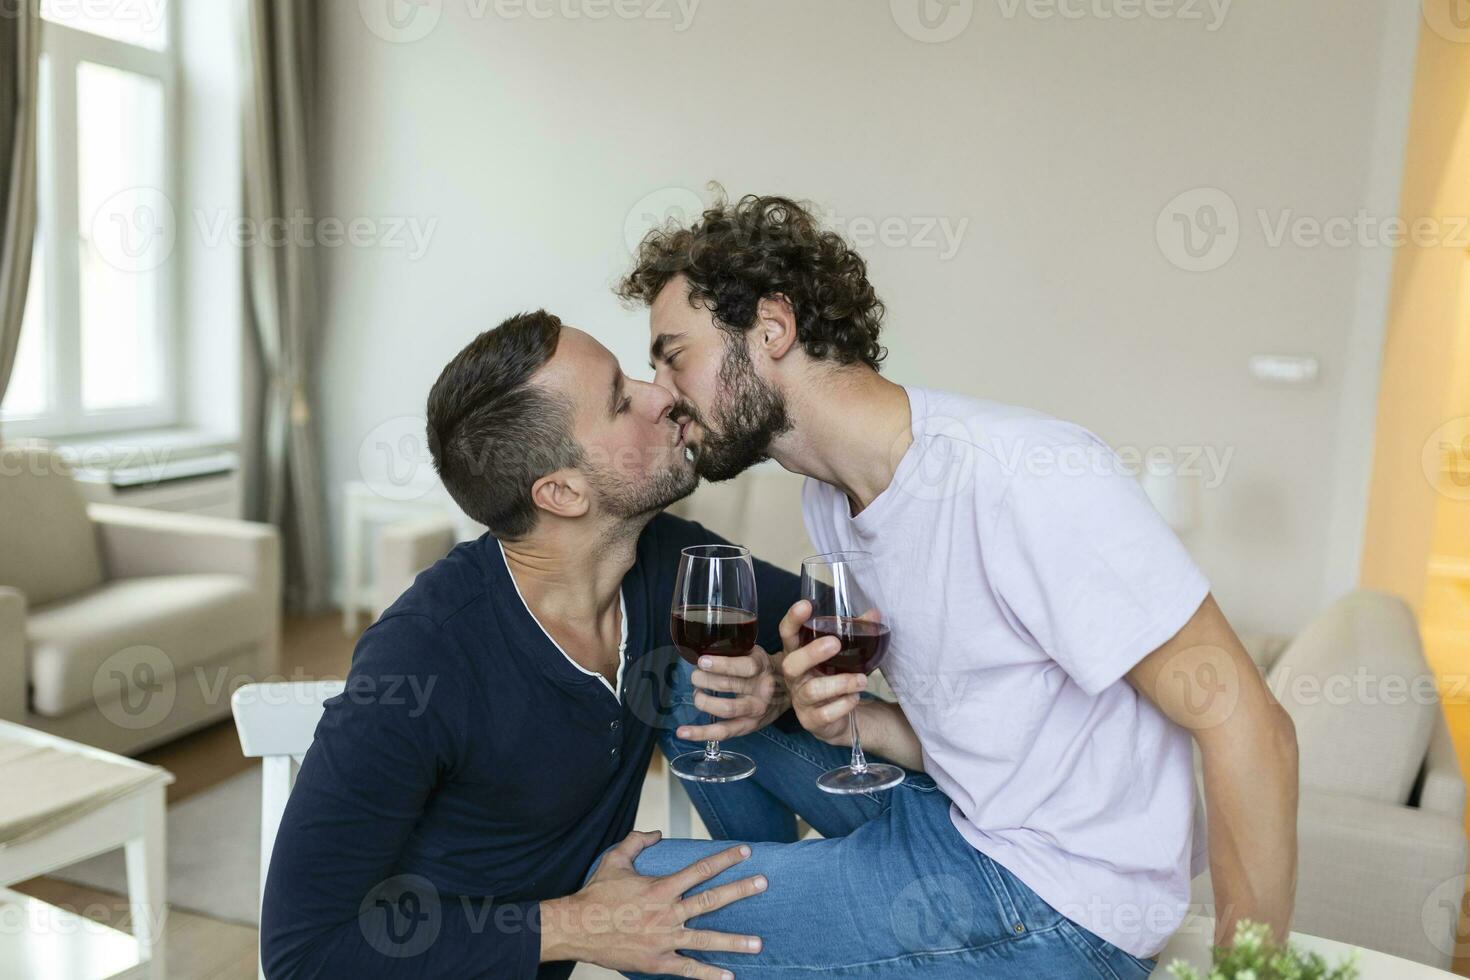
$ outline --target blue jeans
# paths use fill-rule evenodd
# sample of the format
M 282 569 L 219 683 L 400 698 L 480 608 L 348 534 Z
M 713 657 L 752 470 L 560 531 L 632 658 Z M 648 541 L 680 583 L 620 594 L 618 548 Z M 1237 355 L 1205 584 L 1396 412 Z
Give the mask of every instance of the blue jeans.
M 753 856 L 694 891 L 757 874 L 768 877 L 767 891 L 693 920 L 692 927 L 763 937 L 761 954 L 691 953 L 697 958 L 733 971 L 740 980 L 816 980 L 820 976 L 875 978 L 912 977 L 1000 980 L 1144 980 L 1155 962 L 1136 959 L 1063 917 L 1003 867 L 983 855 L 960 836 L 950 819 L 950 802 L 927 775 L 912 771 L 898 788 L 874 794 L 839 796 L 824 793 L 814 784 L 818 774 L 849 762 L 849 749 L 826 745 L 804 732 L 788 733 L 771 726 L 723 744 L 755 759 L 759 769 L 751 778 L 728 784 L 684 783 L 709 830 L 721 841 L 665 840 L 643 851 L 635 863 L 641 874 L 666 876 L 738 841 L 750 842 Z M 686 665 L 673 691 L 678 722 L 695 721 Z M 674 738 L 672 726 L 661 733 L 661 748 L 670 757 L 702 747 Z M 823 835 L 822 840 L 795 840 L 798 813 Z

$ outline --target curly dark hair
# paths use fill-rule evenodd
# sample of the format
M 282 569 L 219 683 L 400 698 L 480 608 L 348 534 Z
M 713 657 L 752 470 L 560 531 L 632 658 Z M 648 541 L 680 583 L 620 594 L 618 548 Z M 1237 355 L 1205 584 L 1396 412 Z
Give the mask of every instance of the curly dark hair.
M 745 195 L 732 205 L 720 198 L 687 229 L 673 223 L 649 231 L 638 248 L 634 268 L 614 288 L 622 300 L 650 305 L 665 285 L 682 274 L 688 281 L 690 305 L 704 305 L 721 327 L 738 337 L 753 325 L 759 300 L 779 293 L 786 297 L 795 312 L 798 339 L 809 356 L 845 364 L 862 363 L 878 371 L 888 351 L 877 342 L 885 308 L 866 276 L 866 261 L 837 233 L 822 229 L 808 205 L 780 196 Z

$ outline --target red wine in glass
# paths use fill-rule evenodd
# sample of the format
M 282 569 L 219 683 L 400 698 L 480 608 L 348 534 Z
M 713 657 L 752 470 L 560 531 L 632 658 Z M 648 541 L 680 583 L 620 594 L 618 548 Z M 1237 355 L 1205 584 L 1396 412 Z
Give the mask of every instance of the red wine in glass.
M 878 576 L 874 557 L 868 552 L 854 551 L 818 555 L 802 562 L 801 597 L 811 604 L 812 615 L 798 630 L 803 646 L 830 635 L 840 641 L 839 652 L 811 669 L 824 675 L 865 674 L 880 666 L 889 648 L 890 633 L 875 601 Z M 868 762 L 861 747 L 856 708 L 847 713 L 852 751 L 850 765 L 825 772 L 816 781 L 822 791 L 837 794 L 869 793 L 889 789 L 903 782 L 905 774 L 901 768 L 887 763 Z
M 754 614 L 744 610 L 726 607 L 725 606 L 683 606 L 675 609 L 671 618 L 671 635 L 681 658 L 697 667 L 699 657 L 706 655 L 730 657 L 747 655 L 757 643 L 757 620 Z
M 859 618 L 831 616 L 817 616 L 811 618 L 799 628 L 800 644 L 804 646 L 820 638 L 829 636 L 836 637 L 843 645 L 836 655 L 812 668 L 815 672 L 825 675 L 856 673 L 867 674 L 881 666 L 889 647 L 890 631 L 888 625 Z
M 757 593 L 753 562 L 749 551 L 742 547 L 722 544 L 687 547 L 681 551 L 670 611 L 671 637 L 681 658 L 697 668 L 701 656 L 733 657 L 749 654 L 757 641 Z M 754 760 L 741 753 L 722 750 L 717 740 L 706 740 L 704 750 L 684 753 L 670 760 L 671 771 L 681 779 L 711 783 L 728 782 L 748 777 L 757 769 Z

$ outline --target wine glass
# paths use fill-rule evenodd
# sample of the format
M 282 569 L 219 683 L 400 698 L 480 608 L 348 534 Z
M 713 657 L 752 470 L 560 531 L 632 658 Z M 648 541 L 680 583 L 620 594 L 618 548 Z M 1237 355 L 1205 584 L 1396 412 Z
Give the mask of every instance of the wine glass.
M 812 668 L 820 674 L 869 673 L 880 666 L 889 648 L 890 632 L 869 596 L 876 579 L 874 556 L 867 552 L 851 551 L 819 555 L 802 562 L 801 596 L 813 605 L 811 616 L 800 628 L 800 641 L 803 646 L 825 636 L 835 636 L 843 644 L 837 654 Z M 852 748 L 851 765 L 827 771 L 816 780 L 820 789 L 833 794 L 854 794 L 890 789 L 904 781 L 904 771 L 895 765 L 867 762 L 861 749 L 856 708 L 848 714 Z
M 750 653 L 757 640 L 757 601 L 754 569 L 749 549 L 731 545 L 708 545 L 683 548 L 674 591 L 671 618 L 671 636 L 681 658 L 697 667 L 700 656 L 740 656 Z M 700 782 L 728 782 L 746 778 L 756 771 L 755 761 L 746 755 L 721 750 L 718 740 L 708 740 L 703 751 L 688 752 L 671 760 L 671 770 L 682 779 Z

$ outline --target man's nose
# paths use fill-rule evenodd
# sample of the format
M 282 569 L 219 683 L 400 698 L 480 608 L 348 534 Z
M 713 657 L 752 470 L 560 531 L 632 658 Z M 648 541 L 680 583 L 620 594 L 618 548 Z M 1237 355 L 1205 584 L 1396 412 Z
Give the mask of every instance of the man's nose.
M 647 389 L 645 397 L 649 414 L 656 420 L 661 420 L 668 416 L 677 399 L 675 394 L 667 388 L 655 381 L 646 385 Z

